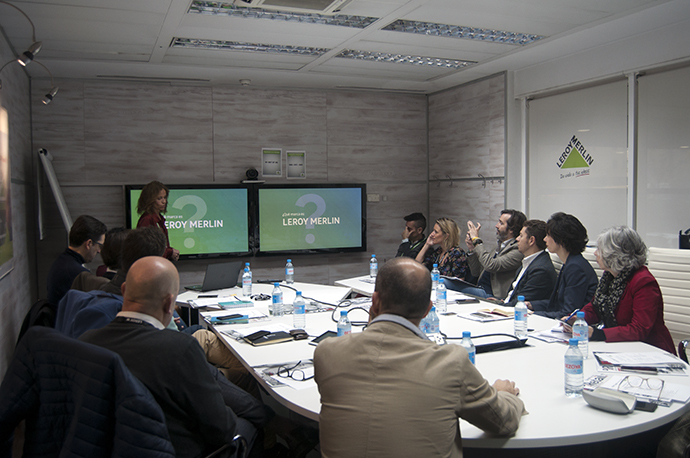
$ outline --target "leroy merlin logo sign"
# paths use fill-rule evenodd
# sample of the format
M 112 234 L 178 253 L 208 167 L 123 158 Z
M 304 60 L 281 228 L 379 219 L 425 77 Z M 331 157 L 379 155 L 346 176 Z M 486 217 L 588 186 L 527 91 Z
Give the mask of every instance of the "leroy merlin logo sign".
M 574 135 L 560 156 L 556 164 L 561 170 L 566 169 L 580 169 L 561 174 L 561 178 L 575 177 L 578 176 L 589 175 L 589 168 L 595 160 L 587 153 L 585 146 Z

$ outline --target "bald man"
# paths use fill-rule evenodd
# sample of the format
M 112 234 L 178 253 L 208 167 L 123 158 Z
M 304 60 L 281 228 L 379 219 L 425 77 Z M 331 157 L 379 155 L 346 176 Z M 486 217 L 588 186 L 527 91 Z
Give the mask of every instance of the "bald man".
M 81 340 L 107 348 L 119 354 L 132 373 L 147 386 L 164 412 L 170 435 L 177 457 L 196 457 L 208 454 L 231 440 L 237 429 L 238 420 L 232 410 L 226 407 L 219 386 L 209 371 L 204 353 L 196 340 L 187 334 L 165 329 L 172 318 L 179 286 L 179 277 L 176 269 L 171 262 L 161 257 L 151 256 L 136 261 L 128 271 L 125 282 L 122 286 L 123 300 L 122 310 L 112 322 L 104 328 L 88 331 L 81 336 Z
M 466 350 L 458 345 L 439 346 L 428 339 L 418 328 L 419 322 L 430 310 L 431 281 L 427 268 L 410 258 L 397 258 L 386 263 L 378 274 L 370 312 L 369 326 L 363 332 L 326 340 L 319 344 L 314 355 L 315 377 L 321 397 L 321 410 L 319 419 L 321 452 L 323 457 L 353 458 L 390 456 L 462 457 L 462 450 L 458 416 L 484 430 L 498 435 L 508 435 L 517 431 L 524 407 L 514 382 L 500 379 L 491 386 L 469 360 Z

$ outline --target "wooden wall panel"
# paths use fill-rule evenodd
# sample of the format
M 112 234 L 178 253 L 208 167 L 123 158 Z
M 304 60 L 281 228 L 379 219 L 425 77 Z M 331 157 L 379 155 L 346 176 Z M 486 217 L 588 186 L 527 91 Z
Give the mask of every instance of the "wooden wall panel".
M 429 97 L 429 175 L 431 179 L 435 177 L 443 178 L 447 175 L 454 177 L 475 177 L 480 173 L 486 176 L 503 176 L 505 97 L 503 86 L 504 76 L 500 75 L 495 77 L 466 85 Z M 500 151 L 493 146 L 500 144 Z
M 425 182 L 427 166 L 426 145 L 406 146 L 408 145 L 384 146 L 372 145 L 374 146 L 329 145 L 328 152 L 328 162 L 330 181 L 338 180 L 343 181 L 368 182 L 386 181 L 405 182 Z
M 306 144 L 317 145 L 326 143 L 326 97 L 324 93 L 303 91 L 272 91 L 248 89 L 214 89 L 213 109 L 214 113 L 214 137 L 216 141 L 249 141 L 261 147 L 284 147 L 288 145 L 295 146 Z
M 72 215 L 89 214 L 100 219 L 110 227 L 125 225 L 121 184 L 147 182 L 155 178 L 167 183 L 236 183 L 245 178 L 245 171 L 252 166 L 260 170 L 261 147 L 307 151 L 307 176 L 306 180 L 268 179 L 267 183 L 332 183 L 349 182 L 368 183 L 369 193 L 376 193 L 387 200 L 367 204 L 369 224 L 367 253 L 293 256 L 299 277 L 303 274 L 312 281 L 332 283 L 339 278 L 366 273 L 366 264 L 371 252 L 381 252 L 383 257 L 393 257 L 399 243 L 403 216 L 414 211 L 427 212 L 426 171 L 426 96 L 277 90 L 245 88 L 170 87 L 165 85 L 108 82 L 59 82 L 65 103 L 56 98 L 49 113 L 38 116 L 35 138 L 55 156 L 54 165 Z M 281 278 L 285 259 L 281 257 L 250 257 L 255 278 Z M 63 233 L 43 242 L 39 264 L 41 291 L 45 289 L 45 274 L 56 255 L 64 249 Z M 186 261 L 179 264 L 183 284 L 200 282 L 205 268 L 205 261 Z M 59 232 L 60 222 L 56 212 L 49 210 L 47 221 Z M 74 134 L 53 135 L 59 128 L 70 129 Z M 39 102 L 40 92 L 34 92 L 34 105 Z M 95 267 L 101 261 L 98 257 L 90 266 Z
M 85 83 L 84 88 L 84 127 L 86 140 L 97 142 L 118 142 L 127 139 L 131 141 L 153 142 L 157 141 L 166 142 L 205 142 L 210 141 L 212 133 L 211 89 L 203 87 L 182 87 L 153 84 L 135 84 Z
M 448 181 L 438 182 L 448 177 L 476 179 L 480 173 L 486 177 L 503 176 L 504 166 L 505 134 L 504 129 L 505 107 L 504 75 L 491 78 L 461 86 L 429 97 L 429 201 L 431 217 L 435 219 L 442 216 L 453 218 L 459 226 L 464 240 L 467 220 L 482 222 L 482 234 L 487 237 L 495 232 L 494 227 L 501 210 L 504 206 L 504 180 L 486 183 L 484 188 L 481 181 L 454 181 L 451 186 Z
M 84 144 L 84 164 L 81 176 L 87 182 L 122 183 L 130 184 L 137 183 L 146 183 L 154 179 L 167 183 L 207 183 L 213 181 L 213 144 L 211 138 L 203 142 L 185 141 L 136 141 L 132 139 L 125 141 L 110 141 L 104 142 L 87 140 Z

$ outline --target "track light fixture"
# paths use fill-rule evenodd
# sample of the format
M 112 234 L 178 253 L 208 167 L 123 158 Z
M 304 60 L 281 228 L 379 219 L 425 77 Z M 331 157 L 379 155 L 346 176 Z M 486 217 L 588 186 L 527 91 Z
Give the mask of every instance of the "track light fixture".
M 36 54 L 42 49 L 42 42 L 36 40 L 35 27 L 32 21 L 26 13 L 18 7 L 13 4 L 3 0 L 0 0 L 0 4 L 5 4 L 17 10 L 28 20 L 32 28 L 32 44 L 27 50 L 17 57 L 16 62 L 23 66 L 25 66 L 34 61 Z M 60 89 L 54 84 L 52 72 L 44 65 L 37 61 L 35 62 L 45 69 L 49 74 L 51 81 L 51 90 L 46 94 L 42 100 L 42 102 L 46 105 L 50 104 Z M 0 67 L 0 73 L 8 65 L 16 60 L 11 60 Z M 0 89 L 2 89 L 2 82 L 0 79 Z
M 59 89 L 54 83 L 53 76 L 49 69 L 44 65 L 36 60 L 37 64 L 45 69 L 48 73 L 50 77 L 51 81 L 51 88 L 50 92 L 45 95 L 42 100 L 42 103 L 46 105 L 50 104 L 55 96 L 58 94 Z
M 0 0 L 0 4 L 4 4 L 9 6 L 15 9 L 21 13 L 29 22 L 32 28 L 32 45 L 23 53 L 16 59 L 22 66 L 26 66 L 33 60 L 35 56 L 40 50 L 42 46 L 41 42 L 36 40 L 35 27 L 33 23 L 29 17 L 25 12 L 15 5 L 6 1 Z
M 33 43 L 28 50 L 22 53 L 16 60 L 23 66 L 25 66 L 32 62 L 35 56 L 40 50 L 42 46 L 42 42 L 38 41 Z
M 43 104 L 47 105 L 51 103 L 53 99 L 58 92 L 59 88 L 57 87 L 52 87 L 50 92 L 46 94 L 42 100 Z

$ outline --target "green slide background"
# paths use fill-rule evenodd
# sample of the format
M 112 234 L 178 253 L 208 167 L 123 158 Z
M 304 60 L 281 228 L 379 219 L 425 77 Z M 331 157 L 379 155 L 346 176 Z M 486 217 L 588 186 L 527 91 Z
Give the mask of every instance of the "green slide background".
M 165 214 L 169 237 L 171 246 L 179 250 L 181 255 L 192 254 L 229 253 L 248 251 L 248 224 L 247 193 L 246 189 L 172 189 L 169 196 L 167 213 Z M 198 219 L 211 221 L 223 220 L 223 228 L 195 228 L 191 231 L 186 231 L 182 228 L 172 228 L 171 224 L 180 221 L 189 221 L 197 212 L 197 205 L 189 204 L 180 209 L 174 208 L 175 201 L 184 196 L 197 196 L 205 202 L 207 207 L 206 213 Z M 136 211 L 136 206 L 141 190 L 130 190 L 132 203 L 131 216 L 132 227 L 136 227 L 139 217 Z M 195 244 L 189 248 L 190 240 Z
M 259 213 L 260 247 L 261 251 L 272 251 L 358 247 L 361 245 L 361 226 L 362 222 L 361 207 L 361 188 L 343 188 L 325 189 L 302 188 L 298 189 L 259 189 Z M 303 213 L 305 217 L 311 216 L 317 209 L 316 204 L 311 202 L 302 207 L 295 205 L 298 199 L 305 194 L 316 194 L 322 197 L 327 205 L 322 217 L 340 217 L 340 225 L 315 225 L 313 229 L 308 229 L 304 226 L 283 226 L 283 213 Z M 315 237 L 314 243 L 308 244 L 305 239 L 309 233 Z M 295 215 L 290 218 L 300 218 Z

